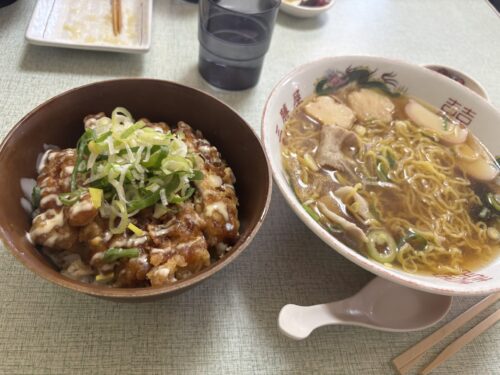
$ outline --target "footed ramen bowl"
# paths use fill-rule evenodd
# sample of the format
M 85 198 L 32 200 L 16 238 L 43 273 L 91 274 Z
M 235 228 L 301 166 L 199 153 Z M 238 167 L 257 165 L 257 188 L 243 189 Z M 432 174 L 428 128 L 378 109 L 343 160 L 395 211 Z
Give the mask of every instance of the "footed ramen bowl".
M 439 147 L 456 147 L 460 134 L 473 134 L 482 144 L 482 156 L 497 156 L 500 152 L 500 114 L 493 106 L 476 94 L 459 84 L 437 73 L 413 64 L 379 57 L 349 56 L 340 56 L 322 59 L 299 67 L 284 77 L 271 92 L 264 109 L 262 120 L 262 139 L 269 158 L 275 181 L 291 208 L 308 227 L 327 244 L 338 252 L 364 269 L 389 280 L 409 287 L 443 295 L 483 295 L 500 291 L 500 259 L 498 249 L 498 229 L 493 229 L 488 243 L 494 242 L 494 250 L 486 263 L 477 264 L 465 263 L 460 270 L 448 273 L 429 270 L 410 272 L 397 265 L 387 253 L 370 253 L 370 249 L 377 249 L 383 244 L 398 251 L 411 247 L 417 251 L 438 247 L 427 233 L 413 233 L 409 230 L 402 240 L 398 238 L 387 240 L 385 233 L 370 236 L 370 230 L 365 230 L 365 242 L 367 251 L 361 251 L 359 247 L 342 237 L 349 237 L 348 224 L 344 224 L 321 203 L 306 203 L 297 196 L 284 164 L 283 141 L 286 137 L 285 126 L 297 107 L 309 115 L 303 104 L 314 103 L 309 109 L 313 118 L 313 126 L 327 126 L 326 120 L 332 113 L 325 109 L 330 99 L 337 100 L 336 105 L 349 103 L 356 115 L 352 132 L 357 132 L 360 139 L 364 136 L 366 129 L 359 129 L 360 114 L 355 107 L 365 103 L 381 101 L 381 96 L 394 99 L 396 106 L 392 114 L 406 112 L 411 121 L 410 126 L 419 125 L 420 114 L 426 113 L 427 118 L 438 117 L 422 108 L 429 107 L 445 115 L 441 119 L 445 130 L 454 132 L 454 140 L 424 135 L 435 142 L 440 142 Z M 313 169 L 324 166 L 317 156 L 327 137 L 322 131 L 318 149 L 312 148 L 313 159 L 304 156 L 303 161 Z M 389 162 L 379 170 L 377 163 L 378 182 L 387 180 L 389 185 L 393 179 L 384 180 L 388 176 L 396 176 L 388 168 L 394 168 L 392 157 L 386 155 Z M 489 180 L 498 185 L 498 164 L 486 157 L 496 179 Z M 339 220 L 333 224 L 340 224 L 341 230 L 325 227 L 324 218 Z M 350 85 L 358 85 L 353 98 L 341 92 Z M 465 179 L 475 174 L 474 170 L 469 174 L 460 169 L 461 178 Z M 448 242 L 439 236 L 440 251 L 449 251 L 441 245 Z M 397 103 L 397 97 L 407 100 L 401 110 Z M 339 132 L 328 131 L 330 141 L 338 136 Z M 325 99 L 307 102 L 314 94 Z M 349 116 L 344 109 L 342 121 L 349 122 Z M 495 187 L 492 197 L 498 200 L 498 191 Z M 470 185 L 476 191 L 477 183 L 473 181 Z M 313 206 L 320 209 L 314 212 L 309 208 Z M 460 242 L 460 233 L 453 232 Z M 453 152 L 458 154 L 459 148 L 453 148 Z M 358 208 L 362 204 L 354 198 Z M 466 142 L 476 142 L 468 137 Z M 330 156 L 320 155 L 323 159 Z M 335 126 L 340 127 L 341 120 Z M 366 93 L 373 90 L 375 94 Z
M 230 263 L 247 247 L 260 227 L 269 207 L 272 179 L 265 152 L 257 136 L 246 122 L 233 110 L 215 98 L 201 91 L 172 82 L 152 79 L 119 79 L 90 84 L 67 91 L 45 102 L 30 112 L 15 125 L 0 145 L 0 170 L 4 179 L 0 195 L 0 240 L 19 261 L 42 278 L 69 289 L 98 297 L 132 302 L 173 295 L 184 291 L 213 275 Z M 190 164 L 181 157 L 182 143 L 177 140 L 175 144 L 163 142 L 169 133 L 164 131 L 167 124 L 174 126 L 182 121 L 201 131 L 206 139 L 215 146 L 232 170 L 236 179 L 234 186 L 238 201 L 239 237 L 225 252 L 204 267 L 174 282 L 157 286 L 117 287 L 75 279 L 76 273 L 61 273 L 53 259 L 43 255 L 40 246 L 33 246 L 33 233 L 44 235 L 44 224 L 51 230 L 71 229 L 63 220 L 66 216 L 66 208 L 80 214 L 92 208 L 103 208 L 106 198 L 105 188 L 93 190 L 101 193 L 99 198 L 92 198 L 92 204 L 85 209 L 79 203 L 69 202 L 69 206 L 62 200 L 72 199 L 67 193 L 59 194 L 59 199 L 65 206 L 56 216 L 48 217 L 50 209 L 36 216 L 48 215 L 40 223 L 41 230 L 30 231 L 32 220 L 22 181 L 37 178 L 37 160 L 50 144 L 62 149 L 74 148 L 82 134 L 93 134 L 93 145 L 98 146 L 98 138 L 110 137 L 111 130 L 97 137 L 93 125 L 107 118 L 92 116 L 86 131 L 82 121 L 87 115 L 102 112 L 110 115 L 117 106 L 126 107 L 137 119 L 146 118 L 140 122 L 140 131 L 132 125 L 119 136 L 122 143 L 134 136 L 134 131 L 144 135 L 144 139 L 159 140 L 170 149 L 164 152 L 160 145 L 144 159 L 137 150 L 136 158 L 146 170 L 159 161 L 162 153 L 165 161 L 168 153 L 176 163 L 160 165 L 179 172 L 169 180 L 176 189 L 180 186 L 181 166 Z M 118 261 L 125 265 L 125 257 L 130 257 L 139 266 L 147 266 L 147 261 L 152 261 L 154 249 L 142 259 L 141 240 L 128 245 L 128 240 L 110 247 L 103 254 L 112 256 L 105 263 L 113 264 Z M 177 213 L 170 222 L 178 227 L 185 226 L 187 230 L 178 233 L 179 242 L 173 248 L 167 240 L 167 256 L 177 249 L 191 249 L 191 245 L 202 243 L 200 239 L 186 241 L 183 239 L 196 231 L 195 223 L 180 220 L 180 205 L 175 208 Z M 75 246 L 68 249 L 53 246 L 55 241 L 66 240 L 65 236 L 53 236 L 49 236 L 42 244 L 57 251 L 66 250 L 76 253 L 80 248 Z M 141 230 L 136 225 L 128 226 L 126 238 L 149 235 L 150 225 Z M 70 154 L 65 151 L 52 151 L 39 163 L 46 166 L 59 159 L 51 156 Z M 206 170 L 201 181 L 215 181 L 213 185 L 222 190 L 221 182 Z M 144 204 L 154 196 L 148 193 L 139 201 L 130 195 L 126 201 Z M 204 146 L 203 156 L 211 157 L 215 153 L 206 141 L 198 143 Z M 133 214 L 121 205 L 122 217 L 119 221 L 120 226 L 128 214 L 131 221 Z M 111 138 L 109 145 L 109 157 L 102 159 L 109 162 L 113 153 L 116 162 L 123 159 L 124 152 L 118 158 L 111 150 Z M 46 183 L 50 176 L 39 182 L 41 195 Z M 109 231 L 119 222 L 111 215 Z M 77 151 L 85 155 L 85 144 L 82 140 Z M 139 206 L 136 211 L 143 212 L 153 207 L 148 202 L 144 210 Z M 161 192 L 166 195 L 161 200 L 164 207 L 167 199 L 166 186 Z M 116 130 L 126 123 L 117 117 Z M 169 234 L 158 231 L 150 237 Z M 203 160 L 196 159 L 196 165 L 205 165 Z M 67 170 L 59 167 L 61 178 Z M 187 131 L 182 134 L 186 140 L 191 132 Z M 38 199 L 40 210 L 44 204 L 42 199 Z M 168 276 L 169 272 L 161 272 L 159 276 Z M 133 147 L 129 147 L 130 153 L 136 152 Z M 160 177 L 160 172 L 155 170 L 155 175 Z M 120 235 L 125 236 L 123 227 Z M 178 199 L 181 204 L 187 200 Z M 121 259 L 112 257 L 122 255 Z

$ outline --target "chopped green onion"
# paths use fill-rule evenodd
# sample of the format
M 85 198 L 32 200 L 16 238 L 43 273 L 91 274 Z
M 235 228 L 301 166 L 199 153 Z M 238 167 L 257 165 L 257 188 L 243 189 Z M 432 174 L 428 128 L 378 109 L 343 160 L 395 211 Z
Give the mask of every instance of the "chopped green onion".
M 84 191 L 80 189 L 74 191 L 65 193 L 61 193 L 58 197 L 62 204 L 66 206 L 70 206 L 76 203 L 80 198 Z
M 140 164 L 146 168 L 156 169 L 160 167 L 163 159 L 167 156 L 168 152 L 164 149 L 162 148 L 152 153 L 149 158 Z
M 191 187 L 189 187 L 181 198 L 182 198 L 184 202 L 186 200 L 188 199 L 194 194 L 195 190 L 195 188 Z
M 449 119 L 446 117 L 444 117 L 443 126 L 444 131 L 448 131 L 450 123 Z
M 320 169 L 319 168 L 316 162 L 312 156 L 308 153 L 306 153 L 303 158 L 305 164 L 307 168 L 309 168 L 311 171 L 316 172 Z
M 388 171 L 387 171 L 385 166 L 384 163 L 383 163 L 379 161 L 376 166 L 376 172 L 379 179 L 380 180 L 384 182 L 386 182 L 390 181 L 389 177 L 388 176 Z
M 376 206 L 372 203 L 370 203 L 369 206 L 369 211 L 375 219 L 379 220 L 380 222 L 381 217 L 380 213 Z
M 385 156 L 388 162 L 391 169 L 395 167 L 397 163 L 396 162 L 395 155 L 392 149 L 388 147 L 387 147 L 385 151 Z
M 168 206 L 169 202 L 167 198 L 166 192 L 165 189 L 160 189 L 160 198 L 161 202 L 164 206 Z
M 147 194 L 141 198 L 135 199 L 129 202 L 127 209 L 129 213 L 137 210 L 141 210 L 148 207 L 153 205 L 159 201 L 160 199 L 160 193 L 161 192 L 157 191 L 156 192 L 152 192 L 148 194 Z
M 163 160 L 161 164 L 161 168 L 166 175 L 168 175 L 174 172 L 186 172 L 192 170 L 193 165 L 191 161 L 185 157 L 173 155 L 169 155 Z
M 104 274 L 100 274 L 96 275 L 95 280 L 96 282 L 105 284 L 111 282 L 114 278 L 114 272 L 110 272 L 112 273 Z
M 137 140 L 143 144 L 150 145 L 161 145 L 168 146 L 172 144 L 174 137 L 173 139 L 172 135 L 159 133 L 153 129 L 149 128 L 144 128 L 136 132 L 136 136 Z
M 330 233 L 335 234 L 333 235 L 343 233 L 343 231 L 342 227 L 333 224 L 329 222 L 325 222 L 327 223 L 322 223 L 327 229 Z
M 164 206 L 181 203 L 192 197 L 195 191 L 193 182 L 204 178 L 203 173 L 195 168 L 199 156 L 191 152 L 184 140 L 184 134 L 159 131 L 147 126 L 144 121 L 134 121 L 131 114 L 124 108 L 117 107 L 113 112 L 110 118 L 104 117 L 97 121 L 95 129 L 88 129 L 78 140 L 75 165 L 71 179 L 71 193 L 88 188 L 94 205 L 107 215 L 110 229 L 114 234 L 123 233 L 127 228 L 129 218 L 137 214 L 140 210 L 157 204 L 161 199 Z M 61 197 L 66 205 L 74 204 L 79 198 L 73 194 L 66 193 Z
M 407 234 L 401 240 L 398 245 L 398 248 L 400 248 L 406 243 L 410 244 L 415 250 L 419 250 L 420 251 L 425 249 L 428 243 L 428 242 L 423 236 L 416 232 L 412 230 L 409 230 Z
M 132 231 L 132 232 L 138 236 L 142 236 L 146 233 L 144 231 L 132 223 L 129 223 L 128 225 L 128 229 Z
M 131 135 L 137 130 L 142 128 L 146 125 L 143 121 L 139 121 L 125 130 L 121 135 L 120 137 L 121 139 L 125 139 L 129 137 Z
M 159 219 L 160 218 L 170 211 L 171 210 L 167 207 L 166 207 L 161 204 L 155 204 L 153 216 L 155 219 Z
M 104 252 L 103 261 L 106 263 L 111 263 L 123 258 L 133 258 L 138 257 L 140 253 L 140 249 L 136 248 L 130 248 L 126 249 L 122 248 L 110 248 Z
M 85 154 L 88 149 L 87 146 L 89 142 L 93 137 L 94 133 L 92 129 L 88 129 L 80 138 L 77 143 L 77 156 L 74 169 L 72 173 L 70 187 L 71 185 L 71 191 L 77 190 L 77 177 L 79 173 L 83 172 L 86 164 L 84 158 Z
M 392 236 L 386 231 L 381 229 L 377 229 L 372 231 L 367 234 L 368 242 L 367 246 L 368 254 L 375 260 L 381 263 L 391 263 L 395 260 L 397 253 L 397 247 L 395 242 Z
M 190 198 L 194 192 L 196 190 L 195 189 L 191 187 L 189 188 L 188 188 L 184 194 L 185 195 L 180 195 L 176 194 L 172 196 L 169 200 L 170 203 L 178 204 L 183 202 Z
M 40 205 L 41 197 L 41 189 L 36 184 L 33 188 L 31 196 L 32 207 L 33 209 L 37 209 Z
M 319 222 L 320 218 L 318 214 L 308 205 L 306 204 L 302 204 L 302 206 L 304 209 L 314 220 Z
M 490 192 L 486 196 L 488 202 L 491 206 L 493 208 L 498 212 L 500 212 L 500 194 L 494 194 Z
M 106 178 L 102 178 L 89 182 L 89 186 L 99 189 L 104 190 L 109 184 Z
M 192 175 L 191 180 L 195 181 L 199 181 L 204 179 L 204 173 L 199 170 L 194 170 Z
M 126 230 L 128 223 L 128 215 L 127 210 L 124 203 L 118 200 L 114 200 L 111 205 L 112 209 L 112 213 L 109 219 L 109 228 L 112 234 L 118 234 L 122 233 Z M 115 222 L 118 215 L 119 220 L 120 220 L 118 225 L 115 225 Z
M 132 120 L 132 116 L 128 110 L 122 107 L 116 107 L 113 111 L 111 117 L 112 124 L 114 125 L 116 124 L 118 120 L 118 116 L 123 116 L 131 120 Z
M 96 143 L 100 143 L 106 140 L 112 133 L 111 131 L 107 131 L 97 137 L 95 140 Z
M 166 184 L 165 189 L 164 189 L 167 196 L 176 191 L 177 190 L 178 190 L 180 183 L 181 183 L 179 174 L 175 173 L 177 174 L 170 175 L 172 176 L 170 181 Z
M 97 142 L 92 140 L 92 141 L 89 142 L 87 146 L 90 152 L 97 155 L 107 152 L 109 147 L 108 144 L 109 143 L 97 143 Z
M 188 151 L 186 143 L 184 143 L 181 139 L 173 138 L 170 144 L 170 154 L 174 156 L 179 156 L 184 157 L 187 155 L 187 151 Z
M 100 207 L 102 203 L 103 194 L 103 190 L 101 189 L 94 188 L 90 187 L 89 190 L 89 192 L 93 206 L 96 208 L 100 208 Z

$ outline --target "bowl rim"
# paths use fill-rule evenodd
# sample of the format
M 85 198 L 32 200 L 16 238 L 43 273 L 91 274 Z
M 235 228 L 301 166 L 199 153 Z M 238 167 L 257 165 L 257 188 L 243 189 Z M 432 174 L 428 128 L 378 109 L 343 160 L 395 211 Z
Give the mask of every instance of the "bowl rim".
M 400 275 L 369 259 L 350 247 L 344 244 L 326 231 L 304 211 L 296 198 L 290 190 L 290 186 L 277 168 L 269 156 L 274 181 L 283 196 L 292 210 L 307 227 L 329 247 L 358 266 L 378 276 L 407 287 L 437 294 L 455 296 L 467 296 L 486 295 L 500 291 L 500 285 L 486 288 L 468 289 L 461 289 L 462 285 L 457 283 L 455 287 L 441 285 L 424 285 L 416 280 L 411 280 L 411 273 Z M 290 71 L 274 85 L 265 102 L 261 118 L 261 137 L 265 150 L 271 150 L 266 140 L 267 128 L 272 125 L 265 122 L 266 115 L 269 108 L 269 103 L 281 86 L 302 72 L 322 63 L 328 61 L 355 59 L 363 59 L 405 66 L 425 72 L 434 76 L 437 81 L 446 82 L 454 86 L 459 90 L 465 90 L 470 95 L 474 95 L 496 112 L 500 119 L 500 111 L 481 95 L 446 77 L 437 72 L 418 64 L 414 64 L 400 59 L 364 54 L 358 55 L 347 55 L 327 56 L 316 59 L 300 65 Z M 335 241 L 337 246 L 332 245 Z
M 172 81 L 152 78 L 138 78 L 122 78 L 98 81 L 75 87 L 58 94 L 42 102 L 20 119 L 8 132 L 0 144 L 0 156 L 10 142 L 14 134 L 21 128 L 23 123 L 43 108 L 64 96 L 74 92 L 91 86 L 102 85 L 119 82 L 153 82 L 171 85 L 210 97 L 218 103 L 233 112 L 250 131 L 255 138 L 263 154 L 267 169 L 268 185 L 266 195 L 266 200 L 258 221 L 243 241 L 229 254 L 192 277 L 167 286 L 157 287 L 125 288 L 112 288 L 93 284 L 89 284 L 67 278 L 49 267 L 36 265 L 34 260 L 24 255 L 21 251 L 15 250 L 15 246 L 9 239 L 8 231 L 0 225 L 0 241 L 11 254 L 27 268 L 35 274 L 52 283 L 75 291 L 94 296 L 122 300 L 150 297 L 173 294 L 178 291 L 189 288 L 210 277 L 236 259 L 251 242 L 258 232 L 269 210 L 272 194 L 273 179 L 269 160 L 263 144 L 257 133 L 240 114 L 227 104 L 205 91 Z

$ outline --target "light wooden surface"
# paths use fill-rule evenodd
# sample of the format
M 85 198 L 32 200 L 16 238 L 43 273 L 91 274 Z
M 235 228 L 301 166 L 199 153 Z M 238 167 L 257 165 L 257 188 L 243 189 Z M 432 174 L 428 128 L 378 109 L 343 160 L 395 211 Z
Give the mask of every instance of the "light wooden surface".
M 112 0 L 112 21 L 113 31 L 114 35 L 119 35 L 121 31 L 122 19 L 121 0 Z
M 269 214 L 254 242 L 237 261 L 197 288 L 175 298 L 140 305 L 118 304 L 79 295 L 52 285 L 29 272 L 2 248 L 0 254 L 0 374 L 127 374 L 131 373 L 166 374 L 396 374 L 391 360 L 481 299 L 461 298 L 455 300 L 449 316 L 434 328 L 407 334 L 386 333 L 351 327 L 329 327 L 315 331 L 306 341 L 296 342 L 283 337 L 278 331 L 276 321 L 280 308 L 287 303 L 303 305 L 323 303 L 344 298 L 358 291 L 372 276 L 343 258 L 316 238 L 290 210 L 276 188 Z M 317 19 L 297 20 L 285 15 L 279 15 L 260 81 L 254 89 L 233 93 L 212 90 L 198 74 L 197 7 L 181 0 L 156 0 L 154 6 L 153 40 L 150 52 L 142 56 L 58 49 L 25 45 L 24 35 L 35 1 L 21 0 L 0 10 L 0 139 L 23 116 L 41 102 L 61 92 L 86 83 L 112 78 L 138 76 L 172 80 L 208 91 L 232 106 L 259 132 L 262 107 L 274 84 L 291 69 L 305 62 L 329 55 L 367 54 L 385 56 L 420 63 L 437 63 L 458 67 L 484 84 L 495 106 L 500 107 L 499 47 L 500 19 L 484 0 L 338 0 L 327 14 Z M 435 370 L 433 374 L 499 374 L 500 329 L 497 324 Z M 418 366 L 428 362 L 452 341 L 490 314 L 494 306 L 490 307 L 430 351 Z
M 500 293 L 496 293 L 485 298 L 458 316 L 435 331 L 429 336 L 394 359 L 393 362 L 400 374 L 407 374 L 418 361 L 424 356 L 427 351 L 450 335 L 454 333 L 472 319 L 479 315 L 483 311 L 497 302 L 500 298 Z
M 500 320 L 500 310 L 497 310 L 489 316 L 474 327 L 445 348 L 439 355 L 420 372 L 421 375 L 427 375 L 437 367 L 453 356 L 456 353 L 469 343 L 495 324 Z

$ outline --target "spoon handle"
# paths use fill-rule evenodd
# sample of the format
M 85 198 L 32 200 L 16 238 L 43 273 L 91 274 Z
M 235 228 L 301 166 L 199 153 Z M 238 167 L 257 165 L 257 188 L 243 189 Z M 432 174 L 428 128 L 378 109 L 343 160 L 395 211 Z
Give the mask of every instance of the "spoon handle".
M 278 319 L 278 325 L 282 333 L 291 338 L 297 340 L 302 340 L 309 336 L 311 332 L 317 328 L 327 325 L 340 324 L 346 324 L 346 321 L 342 319 L 339 315 L 334 312 L 341 311 L 344 305 L 346 300 L 310 306 L 300 306 L 292 304 L 286 304 L 281 310 Z

